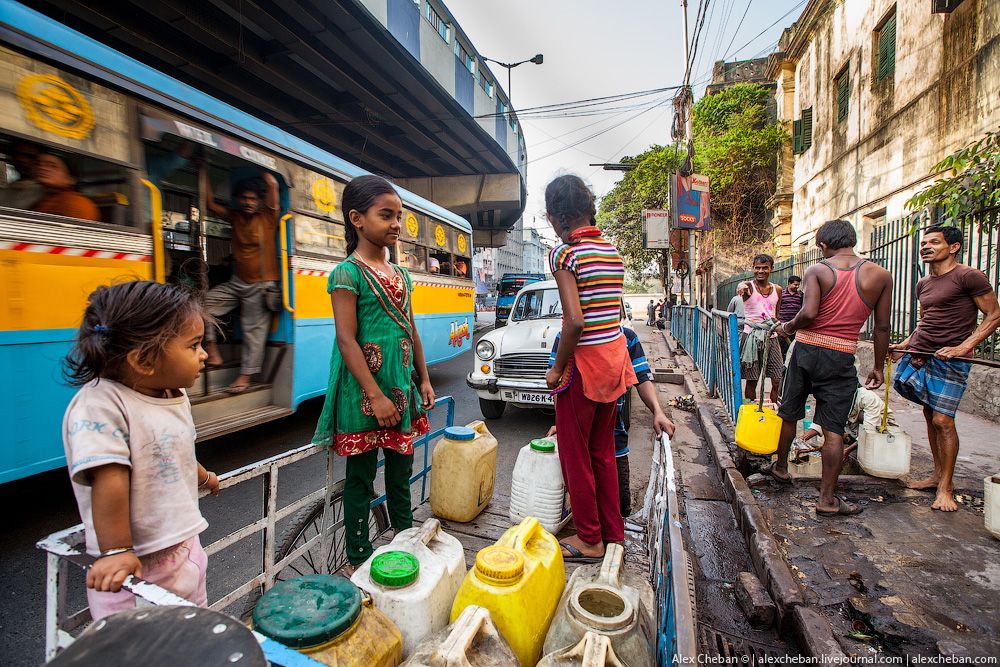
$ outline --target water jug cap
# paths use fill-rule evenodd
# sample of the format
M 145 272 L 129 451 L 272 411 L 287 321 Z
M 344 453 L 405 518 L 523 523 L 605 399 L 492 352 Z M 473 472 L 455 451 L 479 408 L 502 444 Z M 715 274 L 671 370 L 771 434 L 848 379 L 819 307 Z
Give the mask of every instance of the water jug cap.
M 476 431 L 470 428 L 463 426 L 453 426 L 445 428 L 444 435 L 451 440 L 466 441 L 475 439 Z
M 540 438 L 538 439 L 531 440 L 530 445 L 531 450 L 547 453 L 551 453 L 555 451 L 555 442 L 550 438 Z
M 419 561 L 412 553 L 395 550 L 384 552 L 373 558 L 370 568 L 370 577 L 375 583 L 387 587 L 404 587 L 414 582 L 418 578 L 420 568 Z
M 509 547 L 491 546 L 479 551 L 476 557 L 475 564 L 476 573 L 479 578 L 493 584 L 502 586 L 514 584 L 522 576 L 524 568 L 524 557 L 517 551 Z
M 360 616 L 362 609 L 362 599 L 359 589 L 347 578 L 336 575 L 312 574 L 280 582 L 262 595 L 253 612 L 254 628 L 266 636 L 292 648 L 307 648 L 317 646 L 333 640 L 351 627 Z

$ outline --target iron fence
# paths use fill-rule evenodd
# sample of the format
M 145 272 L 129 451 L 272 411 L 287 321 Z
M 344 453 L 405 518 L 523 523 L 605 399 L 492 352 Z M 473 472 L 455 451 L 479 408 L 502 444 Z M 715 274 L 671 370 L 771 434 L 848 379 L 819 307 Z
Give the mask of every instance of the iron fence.
M 771 282 L 783 286 L 787 285 L 789 278 L 793 275 L 801 277 L 807 267 L 823 258 L 821 252 L 815 248 L 775 262 L 774 269 L 770 278 Z M 717 299 L 716 304 L 724 310 L 734 296 L 738 284 L 754 278 L 750 270 L 731 276 L 720 283 L 717 292 Z
M 704 379 L 710 396 L 718 396 L 724 403 L 731 419 L 735 422 L 737 412 L 743 401 L 739 346 L 739 329 L 736 315 L 722 310 L 708 311 L 699 307 L 689 306 L 677 306 L 671 310 L 671 334 L 678 343 L 691 357 Z

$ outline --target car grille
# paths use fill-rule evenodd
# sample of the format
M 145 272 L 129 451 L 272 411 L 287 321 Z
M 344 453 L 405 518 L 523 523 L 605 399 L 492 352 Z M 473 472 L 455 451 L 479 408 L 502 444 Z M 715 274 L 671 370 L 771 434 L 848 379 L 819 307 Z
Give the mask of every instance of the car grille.
M 511 378 L 543 380 L 548 369 L 549 354 L 543 353 L 523 353 L 503 355 L 494 362 L 495 374 L 501 378 Z

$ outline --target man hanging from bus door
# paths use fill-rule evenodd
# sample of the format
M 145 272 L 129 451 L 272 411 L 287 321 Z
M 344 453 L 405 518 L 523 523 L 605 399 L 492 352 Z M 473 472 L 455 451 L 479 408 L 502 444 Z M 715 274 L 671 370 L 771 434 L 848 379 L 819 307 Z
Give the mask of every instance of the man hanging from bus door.
M 207 207 L 211 213 L 229 222 L 232 227 L 231 247 L 235 265 L 235 275 L 229 280 L 210 289 L 206 295 L 206 307 L 211 315 L 219 317 L 239 308 L 242 333 L 242 346 L 240 374 L 224 391 L 233 394 L 242 393 L 250 387 L 252 376 L 261 373 L 267 335 L 273 313 L 267 298 L 269 292 L 281 287 L 276 246 L 277 230 L 280 212 L 277 179 L 271 174 L 262 170 L 260 178 L 249 178 L 238 182 L 233 191 L 238 208 L 232 209 L 215 202 L 206 164 L 200 169 L 201 187 L 206 194 Z M 208 354 L 207 367 L 218 366 L 223 363 L 216 341 L 216 328 L 208 326 L 205 332 L 205 347 Z

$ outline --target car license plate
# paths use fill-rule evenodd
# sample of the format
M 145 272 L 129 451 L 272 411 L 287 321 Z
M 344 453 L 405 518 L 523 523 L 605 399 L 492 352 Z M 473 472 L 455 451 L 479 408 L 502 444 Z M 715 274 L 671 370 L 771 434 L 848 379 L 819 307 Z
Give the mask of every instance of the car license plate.
M 505 390 L 502 392 L 504 400 L 528 404 L 549 405 L 553 405 L 554 401 L 552 395 L 547 393 L 538 393 L 509 390 Z

